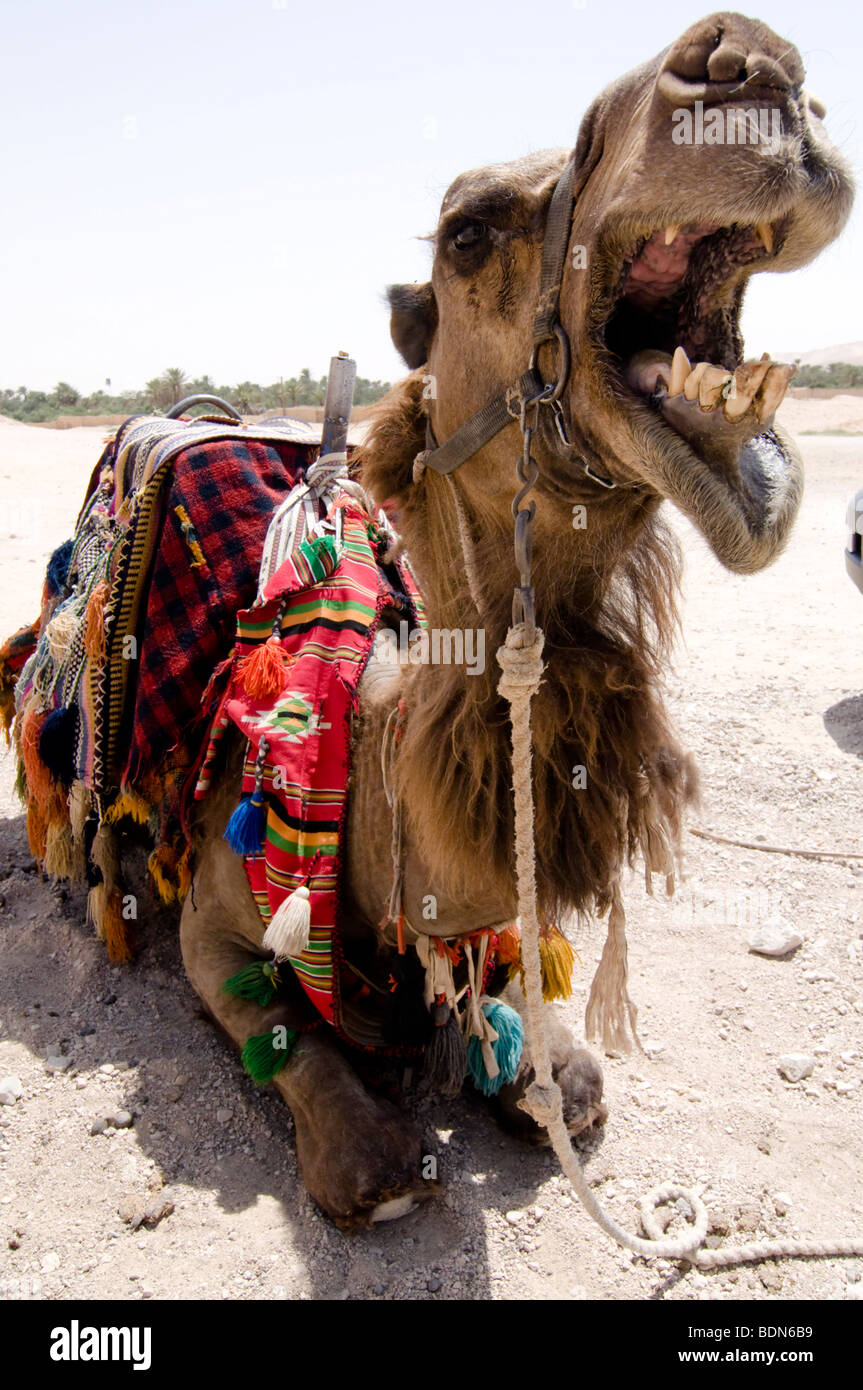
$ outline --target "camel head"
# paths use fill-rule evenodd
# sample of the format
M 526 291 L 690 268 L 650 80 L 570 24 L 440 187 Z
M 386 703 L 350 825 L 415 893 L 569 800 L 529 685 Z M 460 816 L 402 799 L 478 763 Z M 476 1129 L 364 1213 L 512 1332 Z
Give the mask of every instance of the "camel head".
M 723 565 L 743 573 L 760 569 L 781 549 L 799 504 L 803 470 L 793 445 L 773 419 L 794 368 L 744 354 L 739 319 L 745 288 L 754 273 L 789 271 L 807 264 L 838 235 L 851 209 L 852 179 L 823 129 L 824 107 L 804 90 L 804 67 L 796 48 L 758 21 L 724 11 L 700 20 L 657 57 L 618 80 L 596 99 L 581 122 L 574 153 L 573 212 L 560 288 L 559 319 L 571 346 L 571 367 L 561 399 L 565 441 L 551 410 L 542 407 L 533 451 L 540 468 L 538 525 L 560 527 L 562 510 L 580 502 L 604 508 L 618 534 L 668 497 L 699 527 Z M 439 443 L 518 379 L 527 367 L 539 294 L 541 261 L 551 198 L 572 152 L 562 149 L 467 173 L 452 183 L 443 200 L 430 284 L 391 288 L 393 339 L 413 373 L 407 384 Z M 507 530 L 520 435 L 509 425 L 461 466 L 456 477 L 472 506 Z M 542 380 L 553 383 L 560 372 L 560 348 L 553 340 L 538 349 Z M 410 479 L 384 480 L 410 509 Z

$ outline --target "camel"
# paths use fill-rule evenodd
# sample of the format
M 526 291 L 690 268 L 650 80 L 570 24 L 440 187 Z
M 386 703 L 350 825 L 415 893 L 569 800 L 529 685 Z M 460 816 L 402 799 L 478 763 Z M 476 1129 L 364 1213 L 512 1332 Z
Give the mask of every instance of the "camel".
M 697 22 L 655 59 L 623 77 L 596 99 L 581 123 L 574 155 L 574 203 L 558 309 L 573 355 L 562 398 L 563 436 L 551 411 L 542 411 L 532 446 L 537 465 L 533 579 L 546 645 L 546 676 L 534 701 L 537 894 L 542 918 L 608 910 L 622 867 L 640 851 L 663 873 L 697 780 L 663 710 L 659 680 L 674 630 L 679 558 L 660 506 L 667 498 L 695 523 L 724 567 L 749 574 L 771 562 L 787 541 L 801 495 L 802 465 L 794 445 L 773 419 L 794 368 L 744 356 L 738 316 L 750 275 L 803 267 L 839 233 L 850 208 L 852 182 L 822 128 L 823 106 L 803 90 L 804 68 L 795 48 L 758 21 L 723 12 Z M 443 197 L 430 283 L 390 289 L 392 337 L 411 372 L 375 410 L 360 462 L 363 486 L 392 512 L 421 589 L 430 628 L 468 630 L 482 626 L 488 653 L 504 642 L 514 586 L 511 508 L 520 443 L 517 415 L 448 477 L 415 463 L 524 373 L 540 288 L 541 257 L 550 201 L 571 153 L 561 149 L 462 174 Z M 379 755 L 385 720 L 398 697 L 407 711 L 395 775 L 406 812 L 405 916 L 415 930 L 449 936 L 512 919 L 515 913 L 511 776 L 505 711 L 492 661 L 479 677 L 456 665 L 367 669 L 356 727 L 347 842 L 348 940 L 378 938 L 383 953 L 395 948 L 378 926 L 390 868 L 391 811 L 384 796 Z M 420 1140 L 408 1118 L 364 1085 L 344 1048 L 319 1030 L 274 1081 L 295 1117 L 299 1165 L 310 1194 L 333 1218 L 346 1223 L 397 1216 L 433 1189 L 420 1172 Z M 261 952 L 262 926 L 236 861 L 220 838 L 236 789 L 225 784 L 201 817 L 193 901 L 183 908 L 183 957 L 192 984 L 237 1045 L 262 1025 L 256 1009 L 218 992 L 224 977 Z M 604 1119 L 600 1065 L 559 1029 L 553 1040 L 554 1067 L 571 1133 Z M 681 115 L 778 110 L 782 137 L 769 143 L 680 143 Z M 516 1080 L 497 1099 L 500 1116 L 534 1140 L 543 1137 L 518 1105 L 531 1071 L 526 1054 Z M 265 1027 L 295 1023 L 299 999 L 270 1006 Z M 542 379 L 553 383 L 560 366 L 551 340 L 538 351 Z M 461 510 L 480 592 L 472 597 L 460 540 Z M 433 892 L 438 918 L 426 923 L 420 903 Z M 587 769 L 584 789 L 572 790 L 575 767 Z
M 661 503 L 671 501 L 696 525 L 724 567 L 749 574 L 770 563 L 786 544 L 802 493 L 802 460 L 774 418 L 794 367 L 744 355 L 738 317 L 750 275 L 801 268 L 838 235 L 851 208 L 852 180 L 822 127 L 823 106 L 804 91 L 804 68 L 795 47 L 757 21 L 724 11 L 700 20 L 664 51 L 605 90 L 585 113 L 575 146 L 460 175 L 443 197 L 430 283 L 390 289 L 392 337 L 410 372 L 376 408 L 355 471 L 367 493 L 391 513 L 419 584 L 430 629 L 481 633 L 492 656 L 506 638 L 517 576 L 512 549 L 515 462 L 523 453 L 518 384 L 528 365 L 538 304 L 548 329 L 535 351 L 536 371 L 550 388 L 536 409 L 533 563 L 536 617 L 545 635 L 545 673 L 533 705 L 537 904 L 542 922 L 621 911 L 620 874 L 642 854 L 648 873 L 671 878 L 685 810 L 697 795 L 697 776 L 663 708 L 661 679 L 675 630 L 680 558 Z M 398 954 L 391 921 L 380 919 L 392 879 L 392 811 L 381 776 L 381 744 L 394 705 L 404 714 L 392 785 L 404 814 L 404 918 L 414 935 L 454 939 L 516 917 L 509 733 L 494 660 L 481 673 L 456 664 L 388 664 L 374 655 L 364 672 L 354 724 L 341 928 L 345 952 L 376 960 L 385 973 Z M 375 1087 L 372 1064 L 326 1028 L 311 1030 L 273 1081 L 294 1116 L 299 1167 L 310 1196 L 345 1227 L 398 1217 L 438 1190 L 423 1168 L 421 1138 L 409 1116 Z M 222 837 L 239 785 L 243 749 L 238 736 L 194 827 L 193 886 L 181 914 L 181 946 L 187 975 L 212 1016 L 238 1048 L 262 1030 L 307 1027 L 313 1010 L 296 981 L 266 1008 L 223 992 L 224 980 L 265 955 L 264 928 L 239 861 Z M 600 1063 L 555 1023 L 550 1048 L 571 1135 L 605 1121 Z M 545 1134 L 519 1105 L 532 1074 L 529 1050 L 493 1102 L 500 1121 L 535 1143 Z M 472 444 L 449 475 L 436 470 L 437 450 L 496 398 L 506 402 L 498 429 Z M 565 174 L 563 259 L 559 283 L 550 298 L 542 262 L 553 198 Z M 505 985 L 505 969 L 486 988 L 492 994 Z M 437 916 L 423 913 L 431 894 Z

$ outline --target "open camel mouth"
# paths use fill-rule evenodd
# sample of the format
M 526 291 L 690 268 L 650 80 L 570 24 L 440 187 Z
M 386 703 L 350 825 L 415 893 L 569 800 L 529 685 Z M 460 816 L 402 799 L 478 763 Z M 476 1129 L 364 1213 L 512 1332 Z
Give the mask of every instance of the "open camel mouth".
M 609 313 L 601 337 L 618 390 L 630 396 L 634 408 L 647 408 L 700 454 L 734 454 L 759 434 L 775 449 L 778 440 L 768 429 L 797 367 L 770 361 L 769 356 L 743 361 L 738 317 L 747 275 L 766 266 L 785 243 L 787 219 L 751 225 L 719 225 L 698 220 L 647 230 L 620 260 Z

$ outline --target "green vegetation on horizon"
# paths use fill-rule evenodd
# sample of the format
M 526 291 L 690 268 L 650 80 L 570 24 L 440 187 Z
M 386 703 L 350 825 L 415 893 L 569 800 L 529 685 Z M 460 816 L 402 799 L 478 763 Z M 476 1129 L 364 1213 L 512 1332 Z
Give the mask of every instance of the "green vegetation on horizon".
M 794 387 L 821 388 L 840 390 L 863 387 L 863 364 L 832 363 L 826 366 L 804 365 L 799 368 L 791 383 Z
M 59 382 L 52 392 L 30 391 L 23 385 L 16 390 L 0 389 L 0 413 L 24 423 L 49 423 L 61 416 L 91 416 L 163 412 L 186 396 L 199 393 L 216 394 L 232 404 L 243 414 L 252 415 L 276 409 L 288 412 L 296 406 L 323 406 L 328 378 L 312 379 L 309 368 L 303 368 L 298 375 L 264 387 L 246 380 L 234 386 L 216 386 L 208 375 L 189 380 L 181 368 L 168 368 L 141 390 L 116 394 L 102 389 L 84 397 L 68 382 Z M 794 387 L 841 389 L 863 388 L 863 364 L 833 363 L 826 366 L 801 366 L 793 380 Z M 376 402 L 390 389 L 391 383 L 356 377 L 354 404 L 358 406 Z
M 323 406 L 325 398 L 327 378 L 313 379 L 308 368 L 303 368 L 299 375 L 264 387 L 246 380 L 235 386 L 216 386 L 208 375 L 189 380 L 181 368 L 169 368 L 158 377 L 148 382 L 143 390 L 113 395 L 102 389 L 84 397 L 68 382 L 59 382 L 52 392 L 30 391 L 23 385 L 16 390 L 0 389 L 0 413 L 24 423 L 49 423 L 60 416 L 77 416 L 149 413 L 161 413 L 188 395 L 202 393 L 214 394 L 228 401 L 244 414 L 255 414 L 274 409 L 289 411 L 296 406 Z M 365 405 L 380 399 L 390 388 L 390 383 L 356 377 L 354 405 Z

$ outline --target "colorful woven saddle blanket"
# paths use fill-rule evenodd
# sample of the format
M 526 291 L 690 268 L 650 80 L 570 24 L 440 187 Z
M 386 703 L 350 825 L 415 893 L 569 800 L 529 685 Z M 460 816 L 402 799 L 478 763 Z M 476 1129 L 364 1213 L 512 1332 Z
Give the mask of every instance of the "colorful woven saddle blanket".
M 152 862 L 161 893 L 170 899 L 181 885 L 177 869 L 185 849 L 180 815 L 184 788 L 205 742 L 209 722 L 203 697 L 215 668 L 231 654 L 238 613 L 256 596 L 262 548 L 272 516 L 317 452 L 313 430 L 303 422 L 277 421 L 261 426 L 137 417 L 126 422 L 107 446 L 94 471 L 73 538 L 58 549 L 49 562 L 39 620 L 8 641 L 0 654 L 0 711 L 8 724 L 16 711 L 16 741 L 21 758 L 21 787 L 28 795 L 28 828 L 34 856 L 55 876 L 70 876 L 100 824 L 127 816 L 146 822 L 160 852 Z M 118 959 L 129 953 L 124 940 L 108 940 Z M 94 871 L 84 854 L 84 874 L 93 881 Z
M 256 602 L 238 614 L 236 644 L 229 681 L 215 718 L 194 796 L 205 797 L 226 730 L 235 725 L 248 740 L 241 803 L 228 825 L 227 838 L 243 858 L 249 884 L 269 938 L 289 902 L 299 896 L 304 924 L 280 959 L 289 963 L 320 1016 L 356 1046 L 377 1047 L 385 1041 L 367 1009 L 351 1007 L 361 981 L 344 957 L 340 943 L 342 849 L 350 771 L 352 714 L 359 708 L 358 686 L 384 612 L 415 624 L 422 621 L 421 600 L 406 564 L 385 559 L 393 538 L 382 515 L 375 516 L 336 480 L 316 493 L 316 507 L 304 515 L 297 497 L 274 521 L 263 558 L 261 582 Z

